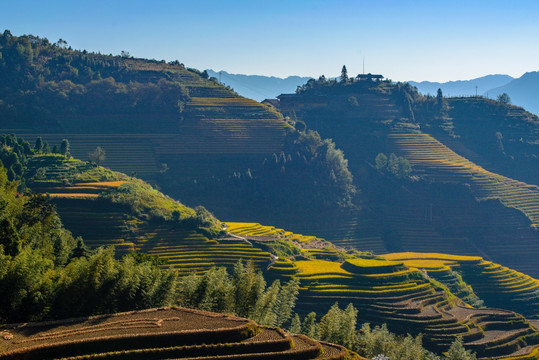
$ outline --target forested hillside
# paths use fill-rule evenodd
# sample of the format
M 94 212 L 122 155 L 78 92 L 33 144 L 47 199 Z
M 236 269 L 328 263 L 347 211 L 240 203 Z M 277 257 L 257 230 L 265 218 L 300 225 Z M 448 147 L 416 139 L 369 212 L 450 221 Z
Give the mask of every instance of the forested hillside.
M 63 138 L 69 139 L 71 154 L 85 161 L 98 146 L 104 151 L 100 164 L 149 181 L 193 207 L 202 203 L 218 215 L 241 220 L 282 219 L 294 214 L 305 223 L 315 208 L 336 209 L 349 206 L 356 191 L 343 154 L 331 141 L 320 138 L 317 133 L 297 131 L 274 109 L 240 96 L 203 72 L 186 67 L 178 61 L 168 62 L 99 54 L 73 50 L 63 42 L 51 43 L 46 39 L 33 36 L 13 37 L 7 29 L 0 37 L 0 130 L 5 133 L 14 133 L 32 142 L 40 135 L 45 145 L 59 144 Z
M 422 96 L 408 84 L 366 80 L 330 81 L 323 78 L 306 83 L 296 94 L 280 95 L 280 110 L 325 137 L 332 138 L 347 156 L 356 187 L 361 189 L 361 210 L 349 213 L 336 220 L 333 227 L 310 228 L 311 231 L 340 245 L 379 252 L 404 251 L 444 252 L 483 256 L 534 276 L 539 275 L 534 259 L 539 254 L 537 246 L 539 236 L 536 229 L 539 191 L 537 187 L 538 118 L 521 108 L 482 98 L 445 98 L 441 92 L 437 97 Z M 290 224 L 291 228 L 304 233 L 305 228 L 295 228 Z
M 250 223 L 227 223 L 225 228 L 203 208 L 191 209 L 159 192 L 140 180 L 71 157 L 67 140 L 58 146 L 64 154 L 35 149 L 19 138 L 5 134 L 2 139 L 2 162 L 17 158 L 19 165 L 10 167 L 18 183 L 4 180 L 8 203 L 28 197 L 15 193 L 16 187 L 31 189 L 42 194 L 33 196 L 26 207 L 40 215 L 47 214 L 38 203 L 52 210 L 50 217 L 57 225 L 59 220 L 54 213 L 54 203 L 65 226 L 75 234 L 83 236 L 90 249 L 61 227 L 39 227 L 48 235 L 60 231 L 63 241 L 43 238 L 37 243 L 13 243 L 4 238 L 3 245 L 6 269 L 0 283 L 9 293 L 16 292 L 2 307 L 4 320 L 43 319 L 142 308 L 171 303 L 208 310 L 232 313 L 251 318 L 264 325 L 284 327 L 313 337 L 340 343 L 365 354 L 374 354 L 370 342 L 375 338 L 385 338 L 385 353 L 404 353 L 405 344 L 412 341 L 406 351 L 427 356 L 421 344 L 438 353 L 454 346 L 456 334 L 463 337 L 462 343 L 484 357 L 500 354 L 528 354 L 535 350 L 537 331 L 526 318 L 511 311 L 481 308 L 482 304 L 517 310 L 531 317 L 535 316 L 537 280 L 476 257 L 471 258 L 447 255 L 417 254 L 411 256 L 387 255 L 397 260 L 385 260 L 370 253 L 342 250 L 319 238 L 297 234 L 273 227 Z M 405 337 L 402 344 L 382 327 L 371 328 L 364 324 L 362 333 L 354 332 L 356 321 L 384 325 L 398 333 L 425 334 L 423 338 Z M 19 219 L 34 219 L 26 215 L 10 218 L 6 213 L 5 217 L 19 240 L 25 238 L 28 227 Z M 492 297 L 494 289 L 499 289 L 504 296 Z M 86 294 L 84 301 L 77 300 L 81 290 Z M 105 250 L 99 246 L 114 246 L 117 260 L 112 249 Z M 335 302 L 347 306 L 342 311 Z M 480 287 L 486 281 L 492 287 Z M 455 272 L 463 269 L 462 277 Z M 19 175 L 13 167 L 22 169 Z
M 159 306 L 169 303 L 172 299 L 176 275 L 173 271 L 162 270 L 150 259 L 127 256 L 120 261 L 114 259 L 113 250 L 101 249 L 92 251 L 87 248 L 81 238 L 75 238 L 62 225 L 53 205 L 42 195 L 24 195 L 17 192 L 17 183 L 8 181 L 4 167 L 0 171 L 0 199 L 2 206 L 0 210 L 0 307 L 0 322 L 36 320 L 122 311 L 152 306 Z

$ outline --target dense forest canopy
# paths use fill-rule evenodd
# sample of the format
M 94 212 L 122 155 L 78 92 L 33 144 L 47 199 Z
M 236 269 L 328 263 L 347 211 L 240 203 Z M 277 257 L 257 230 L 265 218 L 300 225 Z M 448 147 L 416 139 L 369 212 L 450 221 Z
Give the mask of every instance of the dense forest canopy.
M 52 114 L 65 113 L 90 113 L 103 114 L 120 112 L 129 114 L 162 112 L 179 115 L 189 97 L 188 90 L 179 83 L 162 78 L 155 83 L 135 76 L 136 72 L 130 68 L 125 57 L 75 51 L 59 42 L 52 44 L 46 39 L 30 35 L 17 37 L 12 36 L 7 29 L 0 37 L 0 115 L 8 118 L 21 120 L 31 118 L 47 120 Z M 13 88 L 19 89 L 14 93 Z

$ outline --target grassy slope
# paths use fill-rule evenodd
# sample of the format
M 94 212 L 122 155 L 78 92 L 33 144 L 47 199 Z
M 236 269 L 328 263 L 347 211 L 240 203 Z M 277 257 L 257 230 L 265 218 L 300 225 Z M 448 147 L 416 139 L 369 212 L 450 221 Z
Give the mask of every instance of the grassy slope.
M 395 144 L 396 151 L 409 159 L 418 174 L 431 181 L 443 184 L 465 184 L 477 201 L 488 211 L 486 216 L 478 218 L 463 216 L 468 210 L 460 210 L 460 217 L 457 212 L 450 218 L 450 211 L 445 211 L 445 220 L 455 227 L 469 228 L 469 239 L 481 251 L 474 254 L 490 257 L 497 262 L 537 276 L 537 268 L 533 259 L 539 254 L 537 243 L 538 235 L 535 229 L 539 220 L 539 187 L 532 185 L 491 172 L 459 155 L 428 134 L 392 134 L 389 139 Z M 409 251 L 424 251 L 429 249 L 410 246 L 403 248 Z M 430 251 L 440 251 L 434 245 Z M 500 209 L 500 203 L 508 210 Z
M 425 332 L 427 342 L 432 348 L 442 349 L 450 343 L 452 334 L 461 334 L 476 350 L 488 355 L 495 343 L 489 336 L 489 323 L 501 318 L 508 321 L 519 331 L 519 337 L 533 343 L 534 332 L 526 321 L 513 313 L 499 310 L 475 310 L 467 307 L 444 287 L 427 279 L 415 268 L 406 266 L 402 261 L 387 261 L 374 258 L 357 258 L 355 254 L 343 252 L 322 239 L 296 234 L 273 227 L 250 223 L 228 223 L 228 230 L 238 235 L 212 240 L 171 220 L 173 210 L 179 210 L 182 221 L 194 216 L 194 211 L 163 195 L 139 180 L 76 160 L 68 160 L 58 155 L 39 155 L 30 159 L 27 184 L 32 188 L 53 193 L 63 222 L 76 233 L 89 238 L 90 245 L 116 244 L 117 248 L 128 250 L 136 249 L 163 257 L 181 274 L 204 271 L 215 265 L 233 265 L 238 259 L 253 260 L 258 267 L 264 269 L 270 264 L 266 274 L 271 278 L 289 279 L 296 276 L 302 284 L 298 307 L 300 311 L 325 311 L 336 301 L 343 303 L 352 302 L 361 309 L 362 321 L 387 322 L 394 331 Z M 503 336 L 513 334 L 509 331 L 495 336 L 496 341 L 506 345 L 511 341 Z M 271 263 L 269 252 L 281 251 L 280 258 Z M 519 348 L 509 346 L 500 351 L 508 354 Z M 42 179 L 35 179 L 35 172 L 46 176 Z M 121 191 L 126 188 L 131 190 L 125 194 Z M 132 204 L 136 198 L 139 203 Z M 83 195 L 98 195 L 93 197 Z
M 168 264 L 182 273 L 199 272 L 204 271 L 215 265 L 231 265 L 240 259 L 252 259 L 260 266 L 269 262 L 270 255 L 236 238 L 222 243 L 209 238 L 196 229 L 205 226 L 191 222 L 198 216 L 194 210 L 164 195 L 141 180 L 78 160 L 72 159 L 68 160 L 58 155 L 36 155 L 29 160 L 26 184 L 33 190 L 51 195 L 64 224 L 77 236 L 83 236 L 87 245 L 93 247 L 105 245 L 114 245 L 117 250 L 128 251 L 138 250 L 161 256 L 168 260 Z M 221 226 L 217 222 L 214 226 L 218 232 Z M 175 217 L 173 213 L 179 213 L 180 217 Z
M 383 83 L 378 85 L 357 83 L 344 86 L 322 86 L 281 100 L 281 110 L 286 114 L 294 114 L 323 136 L 332 138 L 347 156 L 357 187 L 362 190 L 362 209 L 311 224 L 286 226 L 295 231 L 303 232 L 307 229 L 339 245 L 382 253 L 399 251 L 442 252 L 486 256 L 497 262 L 537 277 L 539 273 L 534 259 L 539 255 L 539 234 L 530 225 L 536 222 L 539 201 L 532 171 L 525 175 L 532 180 L 527 183 L 487 170 L 496 168 L 494 162 L 499 160 L 506 174 L 519 174 L 508 170 L 520 169 L 521 173 L 538 166 L 532 164 L 537 153 L 538 119 L 522 109 L 480 99 L 447 99 L 447 109 L 439 113 L 435 100 L 414 95 L 406 86 Z M 388 154 L 394 152 L 411 160 L 416 175 L 423 176 L 421 181 L 414 182 L 398 180 L 374 169 L 374 157 L 381 152 Z M 501 132 L 504 154 L 500 152 L 496 132 Z M 410 108 L 402 100 L 405 92 L 411 101 Z M 358 106 L 351 106 L 348 100 L 352 97 L 356 98 Z M 427 133 L 443 140 L 444 146 Z M 500 154 L 487 157 L 495 150 Z

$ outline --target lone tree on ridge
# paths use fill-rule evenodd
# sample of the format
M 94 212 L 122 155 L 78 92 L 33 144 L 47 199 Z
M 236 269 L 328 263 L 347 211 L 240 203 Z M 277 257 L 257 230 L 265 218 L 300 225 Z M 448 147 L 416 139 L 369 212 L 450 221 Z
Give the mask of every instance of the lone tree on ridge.
M 89 160 L 99 166 L 101 162 L 103 162 L 105 159 L 105 152 L 99 145 L 93 152 L 89 153 Z
M 498 94 L 497 100 L 502 103 L 505 104 L 511 104 L 511 99 L 507 93 L 503 93 L 499 95 Z
M 341 72 L 340 82 L 341 81 L 343 83 L 347 82 L 349 78 L 347 73 L 347 69 L 345 65 L 343 65 Z

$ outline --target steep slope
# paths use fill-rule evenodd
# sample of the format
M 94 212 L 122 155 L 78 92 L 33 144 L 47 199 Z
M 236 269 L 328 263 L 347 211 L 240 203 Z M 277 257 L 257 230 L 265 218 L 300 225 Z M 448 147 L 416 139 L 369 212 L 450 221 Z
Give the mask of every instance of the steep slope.
M 138 180 L 86 163 L 58 155 L 35 155 L 28 160 L 28 174 L 27 185 L 34 189 L 48 192 L 56 203 L 64 223 L 77 235 L 88 236 L 92 245 L 116 244 L 119 249 L 143 251 L 163 258 L 181 275 L 197 272 L 201 273 L 216 265 L 230 266 L 239 260 L 252 260 L 259 269 L 266 269 L 266 275 L 271 279 L 299 278 L 301 287 L 297 309 L 304 312 L 317 311 L 323 313 L 336 301 L 343 303 L 351 302 L 361 309 L 362 321 L 389 323 L 392 331 L 422 333 L 428 334 L 425 341 L 433 350 L 444 350 L 452 342 L 454 333 L 464 335 L 467 344 L 485 357 L 494 354 L 511 354 L 522 348 L 521 342 L 526 341 L 531 347 L 535 342 L 535 331 L 525 319 L 509 311 L 484 309 L 480 310 L 468 308 L 444 288 L 430 281 L 417 270 L 402 263 L 356 257 L 358 253 L 347 253 L 318 238 L 300 235 L 272 227 L 246 223 L 228 223 L 228 230 L 233 233 L 222 238 L 210 239 L 219 227 L 202 209 L 192 210 L 164 196 Z M 501 319 L 510 323 L 513 327 L 487 325 L 492 322 L 496 323 Z M 279 253 L 279 259 L 269 254 Z
M 458 272 L 466 284 L 471 286 L 473 290 L 484 302 L 487 306 L 499 308 L 506 308 L 523 314 L 528 317 L 539 317 L 539 282 L 535 279 L 511 269 L 478 257 L 457 256 L 445 254 L 427 253 L 393 253 L 382 256 L 388 260 L 401 261 L 408 266 L 424 270 L 429 276 L 440 281 L 448 286 L 457 285 L 451 283 L 458 282 L 458 278 L 454 276 L 454 272 Z
M 259 249 L 239 239 L 227 239 L 220 241 L 213 239 L 221 230 L 221 226 L 213 216 L 203 208 L 192 209 L 164 195 L 142 181 L 89 163 L 55 154 L 32 156 L 28 162 L 26 184 L 35 191 L 47 194 L 56 205 L 65 226 L 72 231 L 75 236 L 82 236 L 89 247 L 114 246 L 118 252 L 141 251 L 160 256 L 167 261 L 168 266 L 175 269 L 180 273 L 203 272 L 216 265 L 231 266 L 240 259 L 249 258 L 261 267 L 270 262 L 270 254 Z
M 479 255 L 537 277 L 539 273 L 534 259 L 538 254 L 539 234 L 534 230 L 539 202 L 535 180 L 538 124 L 537 118 L 521 109 L 483 98 L 452 98 L 440 100 L 421 96 L 407 84 L 395 84 L 385 81 L 354 80 L 344 83 L 322 81 L 307 83 L 298 94 L 285 94 L 280 96 L 280 109 L 320 132 L 323 136 L 332 138 L 345 153 L 357 187 L 361 190 L 361 210 L 345 214 L 337 219 L 326 218 L 324 222 L 309 225 L 309 231 L 294 223 L 286 228 L 303 233 L 310 231 L 339 245 L 365 250 L 376 250 L 380 253 L 399 251 L 443 252 L 467 255 Z M 375 158 L 380 153 L 394 153 L 407 159 L 413 166 L 412 176 L 401 178 L 397 172 L 393 174 L 384 167 L 376 168 Z M 498 157 L 491 149 L 500 147 L 495 135 L 498 130 L 507 135 L 502 135 L 505 152 Z M 514 179 L 504 171 L 501 176 L 496 171 L 503 168 L 513 170 Z M 444 146 L 433 137 L 442 139 Z M 525 176 L 533 181 L 523 180 Z
M 527 273 L 537 276 L 537 268 L 534 260 L 539 252 L 537 245 L 537 231 L 526 227 L 537 228 L 539 197 L 539 190 L 537 186 L 524 183 L 490 172 L 458 155 L 438 141 L 425 134 L 396 134 L 389 137 L 394 141 L 397 151 L 409 159 L 418 173 L 427 178 L 437 182 L 468 184 L 470 190 L 478 201 L 485 201 L 491 199 L 498 201 L 506 207 L 516 209 L 525 215 L 529 220 L 524 222 L 522 217 L 509 211 L 501 212 L 497 217 L 495 212 L 490 212 L 496 219 L 496 225 L 491 220 L 483 225 L 478 221 L 489 221 L 486 219 L 473 219 L 477 223 L 468 225 L 469 230 L 478 235 L 471 237 L 472 243 L 481 251 L 477 254 L 487 256 L 496 261 L 516 268 Z M 462 224 L 466 218 L 451 218 L 454 225 Z M 500 229 L 512 229 L 518 237 L 512 236 L 510 231 L 504 230 L 505 234 L 500 233 Z M 414 251 L 415 247 L 406 247 L 407 250 Z
M 84 359 L 89 358 L 144 359 L 246 359 L 363 359 L 357 355 L 338 345 L 317 342 L 302 335 L 290 335 L 279 329 L 259 326 L 250 320 L 219 314 L 180 308 L 159 308 L 132 312 L 43 323 L 32 323 L 9 325 L 5 326 L 3 334 L 4 340 L 0 345 L 0 359 Z
M 527 354 L 532 353 L 539 343 L 539 331 L 521 315 L 505 310 L 485 308 L 481 309 L 472 308 L 456 297 L 444 286 L 428 279 L 416 267 L 408 267 L 401 261 L 392 261 L 377 259 L 351 258 L 342 263 L 322 260 L 299 260 L 288 264 L 278 263 L 269 268 L 268 273 L 273 273 L 283 278 L 296 278 L 300 280 L 300 295 L 296 307 L 298 311 L 308 312 L 313 311 L 322 313 L 336 302 L 343 304 L 352 303 L 359 311 L 359 321 L 378 324 L 387 323 L 390 330 L 399 333 L 424 334 L 424 344 L 433 351 L 445 351 L 456 336 L 462 337 L 466 347 L 477 352 L 479 358 L 483 359 L 515 354 L 520 351 Z M 481 258 L 469 260 L 478 264 Z
M 17 134 L 32 142 L 39 136 L 52 147 L 59 144 L 64 138 L 69 140 L 71 154 L 81 159 L 89 159 L 88 154 L 99 146 L 106 152 L 100 164 L 157 184 L 167 193 L 194 207 L 202 202 L 219 216 L 244 220 L 250 220 L 287 218 L 292 212 L 305 223 L 315 208 L 322 206 L 334 209 L 349 205 L 354 190 L 344 159 L 334 145 L 314 134 L 304 134 L 297 131 L 273 108 L 240 96 L 204 72 L 187 68 L 177 61 L 170 63 L 119 56 L 111 56 L 72 50 L 31 35 L 14 37 L 7 30 L 0 39 L 0 132 Z M 275 203 L 281 206 L 280 212 L 275 212 Z
M 539 134 L 539 118 L 519 107 L 503 104 L 499 102 L 480 97 L 469 97 L 467 98 L 452 98 L 444 99 L 444 104 L 442 108 L 430 105 L 430 110 L 427 106 L 417 105 L 417 118 L 426 132 L 431 134 L 461 155 L 489 170 L 505 176 L 532 184 L 539 185 L 539 160 L 537 159 Z
M 161 164 L 166 163 L 171 174 L 186 174 L 189 181 L 206 176 L 245 170 L 256 161 L 261 163 L 264 157 L 280 151 L 284 143 L 284 135 L 289 126 L 277 112 L 254 101 L 242 97 L 215 81 L 208 80 L 207 74 L 190 69 L 177 62 L 169 63 L 75 51 L 50 44 L 46 40 L 31 36 L 16 37 L 6 34 L 0 37 L 2 80 L 0 112 L 2 116 L 1 126 L 4 132 L 15 132 L 33 141 L 38 134 L 51 143 L 58 143 L 63 138 L 70 138 L 72 154 L 84 160 L 97 145 L 108 151 L 104 164 L 114 169 L 129 173 L 135 172 L 146 179 L 155 179 L 162 169 Z M 21 96 L 17 90 L 26 91 Z

